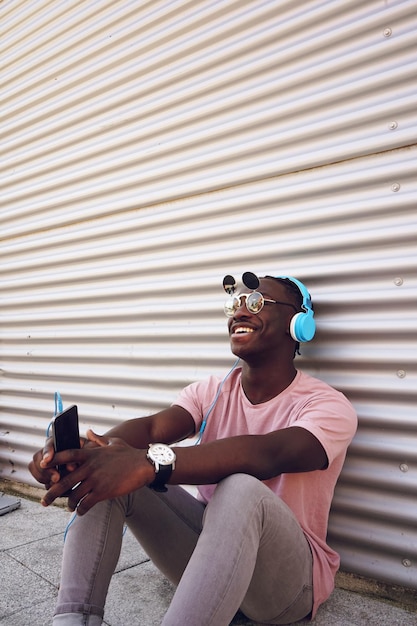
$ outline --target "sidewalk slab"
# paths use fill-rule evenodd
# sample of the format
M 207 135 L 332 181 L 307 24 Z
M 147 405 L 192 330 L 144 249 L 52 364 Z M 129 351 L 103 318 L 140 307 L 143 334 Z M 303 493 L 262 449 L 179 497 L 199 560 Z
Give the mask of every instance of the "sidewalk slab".
M 45 626 L 51 622 L 59 584 L 60 567 L 65 529 L 72 515 L 58 505 L 44 508 L 37 502 L 21 497 L 21 507 L 0 517 L 0 623 L 10 626 Z M 174 586 L 155 568 L 128 529 L 123 539 L 122 552 L 110 585 L 103 625 L 108 626 L 159 626 L 174 594 Z M 417 603 L 415 612 L 378 599 L 337 588 L 329 600 L 320 608 L 314 622 L 303 620 L 296 624 L 300 626 L 310 624 L 317 626 L 417 626 Z M 239 613 L 232 622 L 232 626 L 257 626 Z

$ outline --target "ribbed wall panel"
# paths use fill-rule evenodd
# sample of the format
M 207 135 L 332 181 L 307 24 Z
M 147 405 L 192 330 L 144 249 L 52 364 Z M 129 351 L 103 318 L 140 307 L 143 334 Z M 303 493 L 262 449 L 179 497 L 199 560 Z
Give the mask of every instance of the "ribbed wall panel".
M 26 468 L 34 449 L 40 447 L 53 409 L 53 391 L 60 390 L 65 404 L 78 403 L 82 427 L 92 426 L 100 431 L 119 420 L 149 413 L 169 404 L 184 384 L 212 373 L 226 371 L 234 359 L 228 348 L 221 282 L 226 272 L 239 276 L 244 272 L 293 274 L 308 283 L 317 311 L 317 339 L 303 348 L 299 366 L 347 393 L 359 413 L 360 424 L 335 495 L 329 537 L 342 556 L 343 569 L 417 588 L 416 488 L 417 484 L 417 321 L 417 107 L 417 17 L 414 1 L 260 2 L 159 1 L 145 2 L 29 2 L 5 0 L 0 5 L 1 106 L 0 153 L 1 320 L 0 331 L 0 477 L 34 484 Z

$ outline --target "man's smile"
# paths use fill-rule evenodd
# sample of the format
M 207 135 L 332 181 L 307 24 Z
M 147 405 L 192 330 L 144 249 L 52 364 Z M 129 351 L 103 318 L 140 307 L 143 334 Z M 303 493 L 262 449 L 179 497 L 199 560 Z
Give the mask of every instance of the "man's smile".
M 235 325 L 231 330 L 231 335 L 241 335 L 250 334 L 254 332 L 254 328 L 242 325 Z

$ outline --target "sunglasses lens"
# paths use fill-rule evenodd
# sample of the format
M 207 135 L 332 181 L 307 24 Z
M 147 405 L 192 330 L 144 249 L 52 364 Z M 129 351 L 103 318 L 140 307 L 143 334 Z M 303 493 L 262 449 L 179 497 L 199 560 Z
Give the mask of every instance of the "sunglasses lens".
M 246 305 L 248 310 L 252 313 L 256 314 L 260 312 L 264 304 L 264 300 L 262 294 L 258 292 L 253 292 L 247 296 L 246 301 Z
M 235 313 L 240 307 L 242 303 L 240 298 L 244 297 L 246 301 L 246 307 L 249 312 L 253 314 L 259 313 L 262 309 L 264 305 L 264 299 L 261 293 L 257 292 L 253 292 L 249 294 L 234 295 L 230 297 L 226 302 L 224 306 L 224 311 L 227 317 L 232 317 Z
M 224 306 L 224 311 L 226 315 L 226 316 L 231 317 L 233 316 L 235 312 L 239 307 L 240 306 L 239 302 L 239 298 L 235 296 L 231 296 L 226 302 Z

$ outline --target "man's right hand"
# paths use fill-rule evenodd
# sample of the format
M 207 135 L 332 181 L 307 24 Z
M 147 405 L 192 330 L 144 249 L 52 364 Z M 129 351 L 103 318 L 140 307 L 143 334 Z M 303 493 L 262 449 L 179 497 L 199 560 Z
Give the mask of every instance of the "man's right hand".
M 53 467 L 47 467 L 53 460 L 55 453 L 52 436 L 45 441 L 45 446 L 34 454 L 32 460 L 28 466 L 30 472 L 39 483 L 44 484 L 46 489 L 48 489 L 60 480 L 60 475 L 57 469 Z M 80 446 L 83 448 L 87 441 L 85 437 L 80 437 Z M 89 443 L 89 448 L 94 446 L 97 444 Z M 74 467 L 68 467 L 69 470 L 75 469 L 75 465 Z
M 38 482 L 45 485 L 46 489 L 48 489 L 60 480 L 60 475 L 56 468 L 52 468 L 44 469 L 44 467 L 52 462 L 55 453 L 53 444 L 53 440 L 50 436 L 45 442 L 45 445 L 43 449 L 37 451 L 33 456 L 32 460 L 28 466 L 31 473 Z

